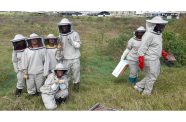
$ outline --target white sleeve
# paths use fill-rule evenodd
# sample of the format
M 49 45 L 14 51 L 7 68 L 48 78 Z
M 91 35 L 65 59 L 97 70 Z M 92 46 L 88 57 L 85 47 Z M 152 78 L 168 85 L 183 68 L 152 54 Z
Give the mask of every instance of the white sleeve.
M 144 56 L 148 49 L 152 41 L 152 38 L 149 33 L 145 33 L 145 34 L 142 38 L 142 43 L 138 51 L 138 55 L 140 56 Z
M 17 74 L 18 71 L 18 61 L 17 56 L 15 51 L 13 51 L 12 54 L 12 59 L 14 70 Z
M 44 83 L 46 85 L 52 85 L 54 83 L 52 81 L 54 80 L 52 76 L 52 74 L 50 74 L 47 78 Z
M 122 55 L 121 58 L 121 60 L 124 60 L 130 51 L 128 48 L 126 49 L 125 50 Z
M 46 49 L 45 48 L 44 52 L 43 56 L 44 54 L 44 72 L 43 76 L 47 76 L 49 73 L 49 69 L 50 59 Z
M 80 38 L 78 33 L 76 32 L 74 32 L 73 39 L 70 38 L 71 42 L 71 43 L 74 47 L 75 48 L 80 48 L 81 44 Z
M 127 49 L 131 50 L 133 46 L 133 39 L 132 38 L 128 41 L 127 45 Z
M 50 74 L 47 78 L 44 83 L 45 86 L 49 86 L 50 89 L 54 91 L 58 89 L 57 88 L 59 87 L 59 84 L 54 82 L 54 79 L 53 74 Z
M 67 77 L 65 77 L 64 80 L 64 82 L 67 88 L 68 88 L 68 82 L 69 82 Z
M 28 66 L 27 52 L 27 50 L 26 48 L 24 52 L 21 60 L 22 60 L 22 67 L 25 73 L 27 72 Z

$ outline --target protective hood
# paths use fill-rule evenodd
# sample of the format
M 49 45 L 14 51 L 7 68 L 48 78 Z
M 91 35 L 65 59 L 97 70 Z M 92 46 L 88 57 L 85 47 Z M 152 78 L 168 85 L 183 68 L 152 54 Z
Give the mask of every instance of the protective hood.
M 21 51 L 23 51 L 26 47 L 27 49 L 26 38 L 27 37 L 22 36 L 24 35 L 19 34 L 15 35 L 14 39 L 10 41 L 13 43 L 14 50 Z
M 66 18 L 63 19 L 58 23 L 58 27 L 61 35 L 64 36 L 71 34 L 73 32 L 72 27 L 72 22 L 71 22 Z M 65 25 L 69 25 L 69 30 L 68 31 L 64 33 L 62 29 L 63 25 L 64 27 Z
M 53 71 L 54 73 L 58 70 L 60 70 L 64 71 L 64 74 L 66 74 L 68 70 L 69 69 L 65 67 L 62 63 L 58 63 Z
M 49 34 L 44 40 L 44 41 L 46 48 L 51 48 L 53 47 L 49 47 L 48 43 L 49 45 L 49 39 L 54 39 L 55 40 L 54 45 L 55 45 L 54 48 L 58 47 L 57 46 L 57 40 L 59 39 L 52 34 Z
M 65 67 L 62 63 L 58 63 L 55 68 L 54 71 L 59 70 L 67 71 L 69 69 Z
M 143 26 L 139 26 L 141 27 L 138 27 L 136 31 L 141 32 L 142 32 L 146 31 L 144 27 Z
M 58 38 L 53 35 L 53 34 L 49 34 L 46 38 L 47 39 L 56 39 Z
M 155 23 L 150 23 L 146 21 L 146 30 L 150 32 L 154 32 L 153 31 L 156 25 Z
M 166 24 L 169 22 L 162 19 L 162 17 L 158 16 L 157 16 L 155 17 L 150 20 L 146 20 L 146 27 L 147 31 L 152 32 L 153 32 L 154 28 L 155 28 L 156 24 Z
M 58 26 L 67 25 L 71 25 L 73 23 L 71 22 L 66 18 L 62 19 L 58 24 Z
M 169 22 L 164 20 L 163 20 L 161 16 L 157 16 L 155 17 L 154 17 L 150 20 L 146 20 L 147 22 L 157 24 L 167 24 Z
M 21 34 L 16 34 L 18 35 L 15 35 L 14 39 L 10 41 L 13 42 L 17 42 L 23 40 L 24 40 L 28 39 Z
M 32 33 L 28 39 L 27 38 L 28 47 L 31 48 L 32 48 L 31 41 L 33 39 L 37 39 L 38 43 L 38 49 L 41 48 L 43 48 L 44 47 L 43 38 L 34 33 L 33 34 Z M 35 48 L 34 47 L 34 49 L 35 49 Z
M 141 32 L 145 33 L 146 29 L 142 26 L 141 26 L 137 28 L 136 31 L 133 32 L 133 38 L 138 41 L 141 41 L 141 39 L 139 39 L 136 37 L 136 33 Z

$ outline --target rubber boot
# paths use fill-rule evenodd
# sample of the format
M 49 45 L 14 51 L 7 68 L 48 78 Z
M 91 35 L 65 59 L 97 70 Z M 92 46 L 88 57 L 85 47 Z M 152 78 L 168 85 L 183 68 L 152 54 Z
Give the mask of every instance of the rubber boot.
M 137 81 L 137 78 L 135 77 L 129 77 L 129 82 L 133 85 L 135 85 Z
M 60 105 L 62 102 L 62 98 L 61 97 L 56 99 L 55 100 L 57 105 Z
M 20 89 L 16 88 L 15 95 L 19 97 L 21 96 L 22 90 L 23 89 Z
M 36 91 L 35 96 L 41 96 L 41 92 L 37 92 Z

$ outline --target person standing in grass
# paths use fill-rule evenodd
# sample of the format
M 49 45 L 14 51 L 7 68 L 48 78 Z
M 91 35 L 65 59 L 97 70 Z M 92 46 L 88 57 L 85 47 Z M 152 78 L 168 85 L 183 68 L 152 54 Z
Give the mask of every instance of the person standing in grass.
M 49 74 L 49 75 L 46 80 L 44 84 L 40 89 L 41 93 L 42 91 L 41 97 L 42 95 L 42 99 L 46 108 L 52 110 L 57 108 L 57 105 L 61 105 L 60 104 L 65 102 L 67 97 L 68 97 L 68 83 L 67 76 L 66 74 L 68 70 L 63 64 L 59 63 L 60 64 L 57 64 L 55 68 L 53 73 Z
M 52 69 L 53 71 L 57 63 L 61 62 L 57 60 L 55 56 L 55 55 L 57 51 L 57 45 L 58 47 L 57 39 L 58 41 L 57 36 L 56 38 L 53 34 L 49 34 L 45 39 L 45 45 L 49 58 L 50 62 L 49 67 L 49 72 L 52 73 Z
M 68 73 L 68 78 L 70 78 L 70 74 L 72 74 L 73 82 L 73 88 L 76 92 L 77 91 L 79 90 L 80 78 L 80 49 L 81 43 L 79 35 L 76 31 L 72 30 L 72 24 L 68 19 L 64 18 L 58 23 L 59 33 L 60 33 L 59 36 L 61 42 L 63 46 L 62 48 L 63 50 L 63 53 L 61 53 L 62 51 L 58 50 L 56 54 L 56 56 L 58 60 L 63 59 L 63 64 L 67 67 L 68 67 L 70 71 Z
M 11 40 L 11 41 L 13 45 L 12 61 L 13 63 L 14 70 L 17 74 L 17 82 L 15 94 L 16 96 L 20 96 L 25 85 L 25 79 L 22 77 L 24 76 L 22 64 L 23 62 L 22 56 L 23 58 L 24 51 L 26 48 L 27 47 L 26 42 L 26 37 L 22 36 L 24 35 L 18 34 L 16 35 L 15 36 L 13 40 Z
M 32 33 L 34 34 L 31 34 L 29 39 L 27 39 L 28 46 L 29 47 L 25 49 L 24 54 L 23 62 L 24 76 L 26 80 L 27 87 L 27 91 L 29 95 L 39 95 L 40 93 L 40 88 L 43 84 L 45 79 L 47 76 L 49 72 L 49 57 L 47 53 L 43 43 L 42 38 L 37 35 L 38 34 Z
M 141 70 L 143 70 L 144 68 L 145 76 L 140 82 L 136 83 L 137 84 L 133 87 L 139 92 L 142 92 L 142 95 L 151 95 L 152 89 L 153 91 L 153 86 L 159 75 L 160 71 L 160 63 L 159 59 L 164 52 L 163 50 L 162 52 L 162 33 L 165 27 L 165 25 L 169 22 L 164 20 L 161 18 L 163 17 L 157 16 L 150 20 L 146 20 L 146 28 L 147 30 L 142 39 L 142 43 L 138 51 L 139 56 L 138 59 L 139 63 L 138 65 Z M 163 57 L 166 61 L 166 55 L 163 55 Z
M 125 60 L 125 58 L 128 60 L 129 66 L 130 71 L 129 80 L 130 83 L 135 85 L 136 81 L 137 83 L 138 71 L 138 50 L 141 44 L 141 39 L 146 30 L 145 29 L 143 26 L 140 26 L 135 32 L 134 37 L 131 38 L 128 42 L 127 48 L 126 48 L 121 57 L 121 60 Z

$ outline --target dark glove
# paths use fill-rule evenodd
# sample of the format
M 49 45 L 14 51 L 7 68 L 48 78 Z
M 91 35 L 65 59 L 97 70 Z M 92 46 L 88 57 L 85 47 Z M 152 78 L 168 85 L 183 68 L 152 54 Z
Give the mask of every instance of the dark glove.
M 144 56 L 139 56 L 138 59 L 138 66 L 142 71 L 144 68 Z

